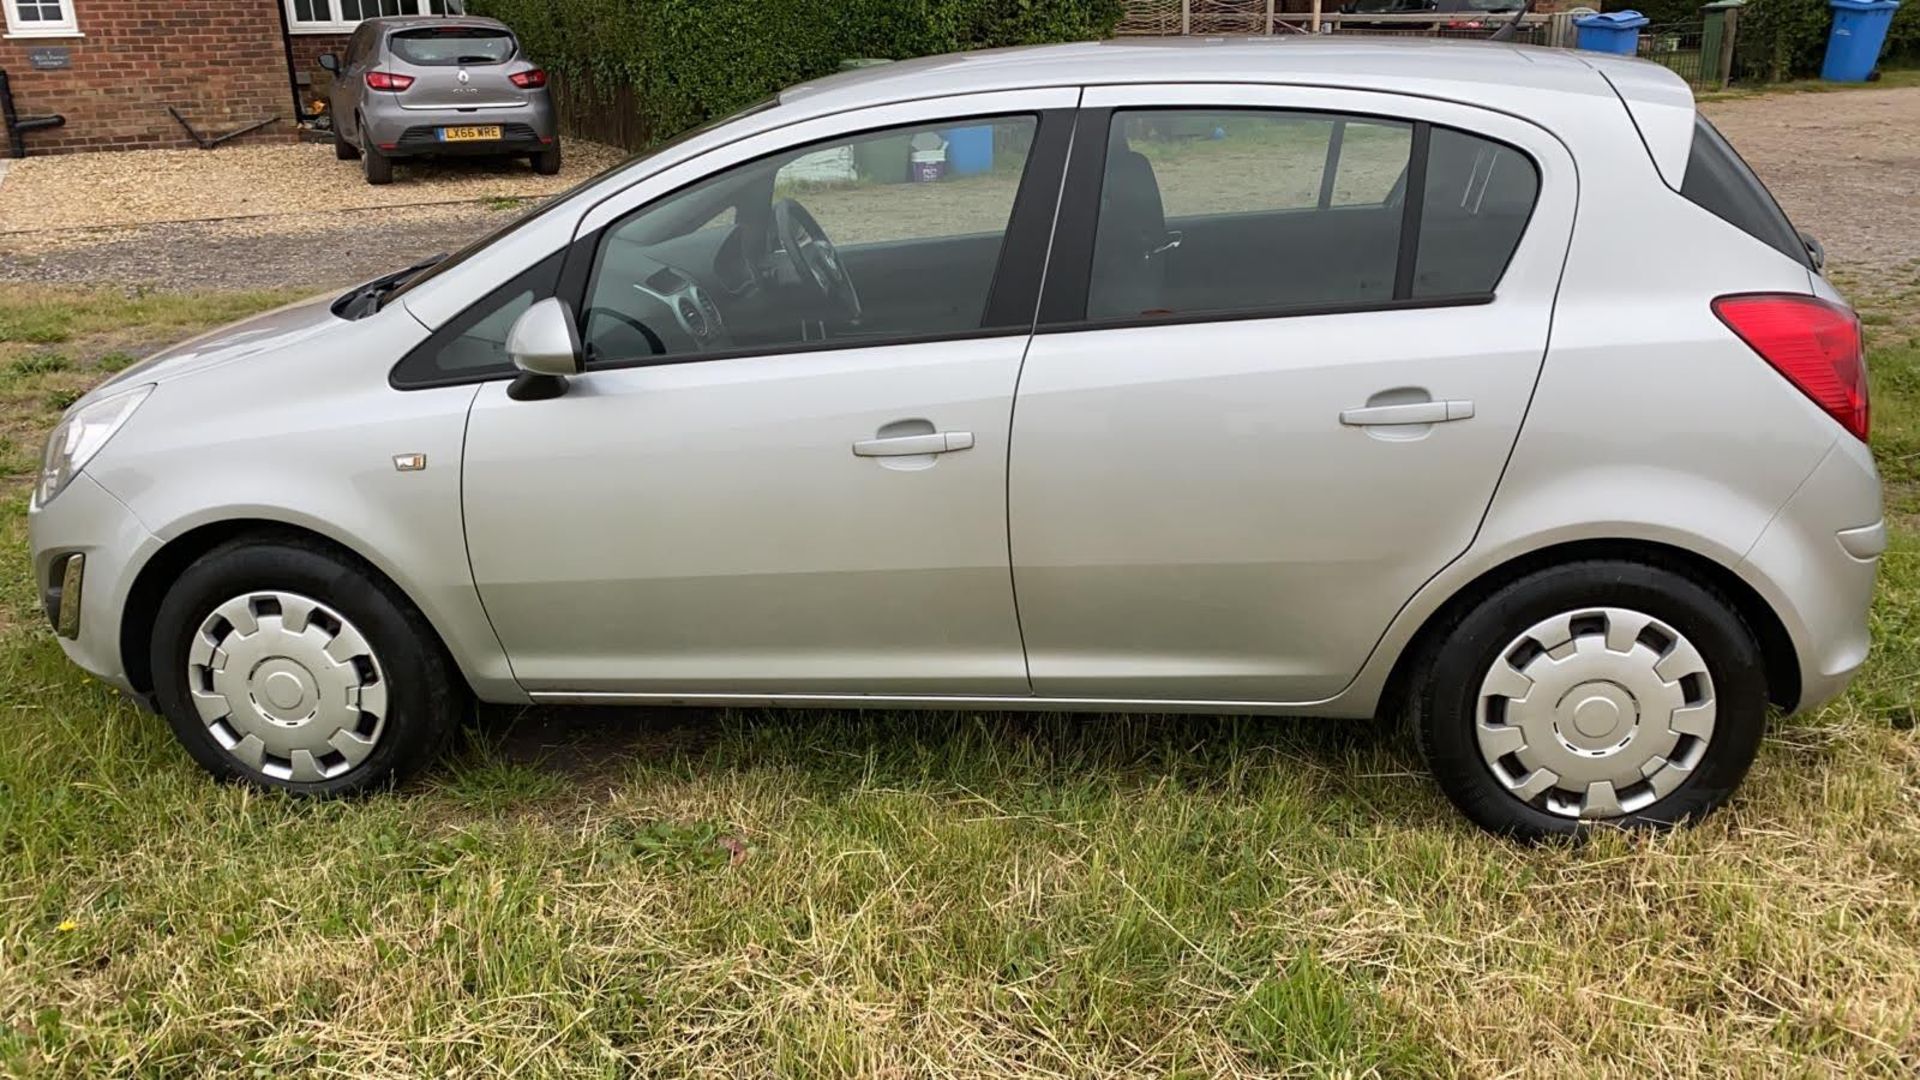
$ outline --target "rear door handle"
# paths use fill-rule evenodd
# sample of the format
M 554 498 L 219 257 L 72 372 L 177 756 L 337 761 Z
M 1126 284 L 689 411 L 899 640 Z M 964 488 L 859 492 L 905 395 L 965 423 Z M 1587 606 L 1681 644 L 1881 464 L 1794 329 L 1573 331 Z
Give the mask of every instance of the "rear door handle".
M 853 444 L 853 454 L 862 457 L 888 457 L 936 454 L 973 448 L 975 435 L 967 431 L 950 431 L 859 440 Z
M 1342 424 L 1352 426 L 1384 426 L 1432 424 L 1471 418 L 1474 414 L 1474 403 L 1464 400 L 1444 400 L 1364 407 L 1344 410 L 1339 417 Z

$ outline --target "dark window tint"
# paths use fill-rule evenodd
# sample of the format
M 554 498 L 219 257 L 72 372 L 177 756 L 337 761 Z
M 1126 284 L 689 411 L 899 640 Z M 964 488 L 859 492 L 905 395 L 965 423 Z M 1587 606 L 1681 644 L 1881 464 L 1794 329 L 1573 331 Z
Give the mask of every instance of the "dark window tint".
M 515 321 L 537 301 L 554 295 L 565 252 L 543 260 L 464 311 L 401 361 L 393 373 L 392 384 L 401 387 L 419 387 L 509 373 L 513 368 L 506 351 L 506 340 Z
M 1522 236 L 1539 191 L 1538 170 L 1527 156 L 1508 146 L 1446 128 L 1431 129 L 1419 242 L 1412 293 L 1415 298 L 1487 293 L 1493 291 Z
M 1219 311 L 1241 311 L 1383 301 L 1392 299 L 1402 216 L 1397 193 L 1410 158 L 1412 125 L 1393 121 L 1300 112 L 1248 110 L 1143 110 L 1115 113 L 1110 132 L 1088 296 L 1088 317 L 1098 319 Z
M 390 36 L 389 45 L 395 55 L 405 62 L 420 66 L 472 66 L 504 63 L 516 53 L 515 39 L 504 31 L 480 27 L 447 27 L 401 31 Z
M 1704 117 L 1697 117 L 1695 134 L 1681 190 L 1681 195 L 1805 266 L 1811 266 L 1807 250 L 1782 210 L 1744 161 Z

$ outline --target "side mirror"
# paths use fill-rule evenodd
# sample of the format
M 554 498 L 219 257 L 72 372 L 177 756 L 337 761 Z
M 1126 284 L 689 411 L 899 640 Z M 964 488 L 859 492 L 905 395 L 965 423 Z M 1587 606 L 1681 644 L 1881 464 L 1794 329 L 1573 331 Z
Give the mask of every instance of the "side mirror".
M 335 53 L 328 52 L 320 55 L 317 59 L 318 65 L 323 69 L 337 75 L 342 68 L 338 57 Z
M 1824 246 L 1814 235 L 1802 229 L 1798 234 L 1810 257 L 1813 268 L 1816 272 L 1823 271 L 1825 260 Z
M 506 350 L 515 367 L 522 373 L 509 388 L 509 395 L 517 400 L 538 400 L 558 396 L 566 391 L 567 377 L 581 372 L 583 353 L 574 318 L 565 301 L 552 297 L 535 303 L 514 322 L 507 337 Z

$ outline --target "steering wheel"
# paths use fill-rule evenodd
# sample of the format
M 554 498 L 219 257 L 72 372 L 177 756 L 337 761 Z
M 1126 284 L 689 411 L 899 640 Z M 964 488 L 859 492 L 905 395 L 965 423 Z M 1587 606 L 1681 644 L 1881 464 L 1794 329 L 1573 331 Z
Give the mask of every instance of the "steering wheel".
M 857 290 L 836 249 L 812 214 L 796 200 L 787 197 L 774 203 L 772 209 L 773 222 L 777 237 L 802 282 L 808 283 L 849 322 L 858 322 L 863 311 Z

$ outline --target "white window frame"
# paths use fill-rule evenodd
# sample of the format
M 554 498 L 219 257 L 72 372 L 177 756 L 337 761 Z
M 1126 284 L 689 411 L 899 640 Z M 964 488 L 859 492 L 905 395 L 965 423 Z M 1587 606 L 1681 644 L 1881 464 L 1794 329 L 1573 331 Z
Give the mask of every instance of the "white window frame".
M 18 8 L 20 0 L 0 0 L 0 9 L 4 10 L 6 29 L 5 37 L 9 39 L 72 38 L 84 37 L 77 24 L 76 0 L 62 0 L 63 19 L 53 22 L 38 20 L 28 22 L 20 18 Z
M 327 20 L 304 20 L 298 17 L 294 0 L 282 0 L 289 31 L 295 35 L 323 35 L 346 34 L 353 32 L 363 20 L 354 20 L 335 18 Z M 312 0 L 312 3 L 326 3 L 329 12 L 337 15 L 340 10 L 340 0 Z M 415 0 L 423 15 L 432 17 L 428 0 Z M 458 6 L 458 0 L 449 0 L 449 7 Z M 10 5 L 14 0 L 4 0 Z

